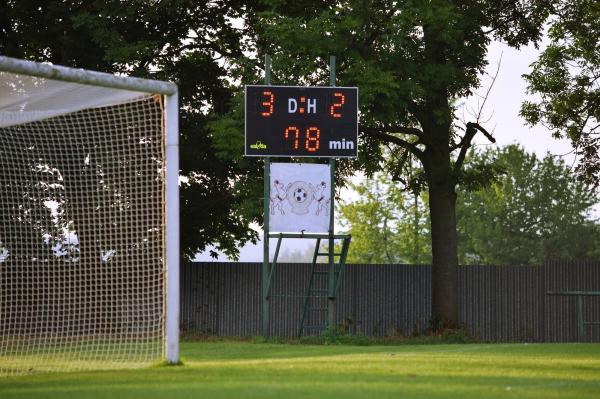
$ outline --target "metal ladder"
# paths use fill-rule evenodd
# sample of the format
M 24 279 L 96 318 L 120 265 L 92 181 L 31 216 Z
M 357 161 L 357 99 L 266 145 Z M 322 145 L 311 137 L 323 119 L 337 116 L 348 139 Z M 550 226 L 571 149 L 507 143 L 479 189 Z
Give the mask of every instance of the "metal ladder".
M 317 238 L 308 285 L 304 298 L 303 305 L 298 331 L 299 337 L 308 331 L 322 332 L 327 326 L 327 315 L 330 300 L 335 300 L 339 288 L 351 238 L 349 235 L 336 235 L 335 238 L 342 239 L 342 245 L 341 252 L 332 254 L 333 258 L 327 264 L 317 263 L 318 256 L 324 256 L 331 257 L 329 252 L 320 252 L 321 238 Z M 337 256 L 338 262 L 334 262 Z M 331 264 L 333 269 L 329 270 Z

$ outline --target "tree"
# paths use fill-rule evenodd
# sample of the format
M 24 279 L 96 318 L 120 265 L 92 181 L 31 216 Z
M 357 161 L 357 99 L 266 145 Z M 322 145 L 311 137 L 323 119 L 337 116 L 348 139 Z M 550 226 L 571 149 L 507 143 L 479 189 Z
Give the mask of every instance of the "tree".
M 458 288 L 456 219 L 455 214 L 457 184 L 468 178 L 461 173 L 464 160 L 473 138 L 479 132 L 494 140 L 476 118 L 462 126 L 456 126 L 454 101 L 458 98 L 470 95 L 478 86 L 486 64 L 485 57 L 488 45 L 494 37 L 516 47 L 540 40 L 542 26 L 550 9 L 551 0 L 509 1 L 469 1 L 435 0 L 429 1 L 352 0 L 344 2 L 267 2 L 268 12 L 254 13 L 247 20 L 257 48 L 257 59 L 267 52 L 274 55 L 272 80 L 277 83 L 314 84 L 327 82 L 327 55 L 339 55 L 338 84 L 360 86 L 361 122 L 361 157 L 355 166 L 364 169 L 369 176 L 377 170 L 386 169 L 397 183 L 428 188 L 431 224 L 433 268 L 432 289 L 432 327 L 456 326 L 458 322 Z M 414 156 L 424 166 L 421 179 L 402 182 L 407 154 Z M 387 147 L 389 156 L 384 156 L 383 147 Z
M 570 140 L 576 154 L 580 159 L 577 169 L 580 178 L 597 186 L 600 182 L 600 159 L 598 155 L 600 148 L 600 77 L 600 6 L 596 0 L 562 0 L 558 4 L 548 32 L 550 43 L 533 65 L 531 73 L 525 75 L 529 91 L 540 96 L 539 101 L 527 101 L 522 105 L 521 114 L 531 125 L 542 124 L 550 129 L 554 138 L 566 138 Z
M 308 247 L 304 249 L 292 249 L 284 248 L 279 255 L 278 260 L 279 263 L 311 263 L 314 255 L 315 249 L 311 247 Z
M 548 154 L 541 160 L 514 144 L 503 148 L 490 150 L 470 156 L 470 161 L 475 165 L 482 163 L 493 163 L 503 172 L 487 186 L 474 191 L 460 190 L 457 209 L 460 260 L 465 263 L 518 264 L 541 264 L 544 259 L 552 258 L 573 259 L 593 258 L 600 256 L 600 226 L 592 216 L 593 206 L 600 202 L 599 193 L 578 181 L 563 160 Z
M 211 243 L 229 255 L 237 255 L 237 244 L 256 239 L 256 234 L 249 226 L 251 222 L 259 221 L 259 212 L 247 207 L 231 184 L 239 175 L 258 173 L 258 163 L 252 162 L 234 164 L 218 157 L 213 148 L 213 140 L 207 126 L 212 114 L 226 111 L 229 107 L 232 93 L 227 81 L 226 59 L 242 55 L 244 48 L 240 43 L 244 33 L 233 25 L 233 20 L 242 16 L 245 8 L 242 0 L 216 0 L 209 4 L 175 0 L 160 2 L 107 0 L 102 2 L 87 0 L 70 2 L 56 1 L 25 0 L 0 4 L 0 54 L 14 57 L 103 71 L 179 82 L 180 98 L 180 145 L 181 173 L 186 178 L 181 187 L 182 249 L 189 259 Z M 83 215 L 93 211 L 81 209 Z
M 507 147 L 469 153 L 464 170 L 477 169 L 483 164 L 492 165 L 496 171 L 486 185 L 459 189 L 457 203 L 458 255 L 461 264 L 539 264 L 546 258 L 572 259 L 597 258 L 600 254 L 600 226 L 593 216 L 593 207 L 600 202 L 597 192 L 578 180 L 562 160 L 550 155 L 540 159 L 515 144 Z M 427 223 L 428 213 L 424 206 L 425 199 L 418 198 L 419 212 L 413 214 L 413 195 L 400 191 L 384 177 L 378 174 L 375 179 L 352 187 L 360 197 L 356 202 L 340 205 L 343 222 L 353 236 L 350 254 L 350 263 L 428 263 L 427 255 L 431 244 Z M 414 237 L 420 241 L 417 247 L 411 245 Z
M 351 185 L 352 190 L 360 197 L 356 201 L 340 204 L 341 223 L 352 236 L 352 241 L 346 262 L 371 264 L 384 263 L 395 263 L 426 264 L 431 262 L 431 245 L 428 215 L 425 199 L 417 194 L 400 190 L 398 186 L 388 184 L 389 178 L 378 172 L 372 179 L 367 179 L 364 183 Z

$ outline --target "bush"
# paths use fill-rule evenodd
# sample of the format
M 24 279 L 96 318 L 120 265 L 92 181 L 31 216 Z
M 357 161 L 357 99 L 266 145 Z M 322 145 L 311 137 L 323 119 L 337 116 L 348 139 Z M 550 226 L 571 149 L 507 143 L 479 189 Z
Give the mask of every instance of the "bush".
M 347 324 L 325 329 L 320 335 L 313 335 L 303 336 L 299 338 L 293 338 L 271 337 L 266 339 L 261 336 L 243 337 L 220 337 L 212 335 L 199 335 L 193 336 L 187 335 L 184 340 L 189 341 L 246 341 L 258 344 L 264 343 L 277 344 L 325 345 L 354 345 L 358 346 L 379 345 L 415 345 L 422 344 L 426 345 L 437 344 L 465 344 L 478 342 L 477 338 L 471 335 L 464 329 L 445 329 L 435 332 L 429 331 L 423 334 L 418 334 L 406 335 L 396 330 L 392 331 L 390 335 L 383 337 L 370 337 L 360 333 L 357 334 L 349 333 Z

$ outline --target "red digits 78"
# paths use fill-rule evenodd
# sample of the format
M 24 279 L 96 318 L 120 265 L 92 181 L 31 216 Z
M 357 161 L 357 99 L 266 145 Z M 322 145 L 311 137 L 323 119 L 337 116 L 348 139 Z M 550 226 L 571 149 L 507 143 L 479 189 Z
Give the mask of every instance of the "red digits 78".
M 309 152 L 313 152 L 317 151 L 320 147 L 320 129 L 316 127 L 312 126 L 306 129 L 305 134 L 305 141 L 304 146 Z M 288 126 L 284 132 L 284 137 L 287 141 L 292 135 L 294 141 L 293 149 L 299 149 L 299 141 L 300 129 L 295 126 Z

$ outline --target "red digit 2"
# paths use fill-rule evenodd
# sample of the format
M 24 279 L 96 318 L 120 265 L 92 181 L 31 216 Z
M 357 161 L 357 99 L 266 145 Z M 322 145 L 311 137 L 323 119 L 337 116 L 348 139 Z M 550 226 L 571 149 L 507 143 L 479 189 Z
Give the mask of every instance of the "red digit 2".
M 330 110 L 330 115 L 335 118 L 341 118 L 341 113 L 335 111 L 340 111 L 342 106 L 345 104 L 345 96 L 340 92 L 334 92 L 334 97 L 336 101 L 331 105 Z

